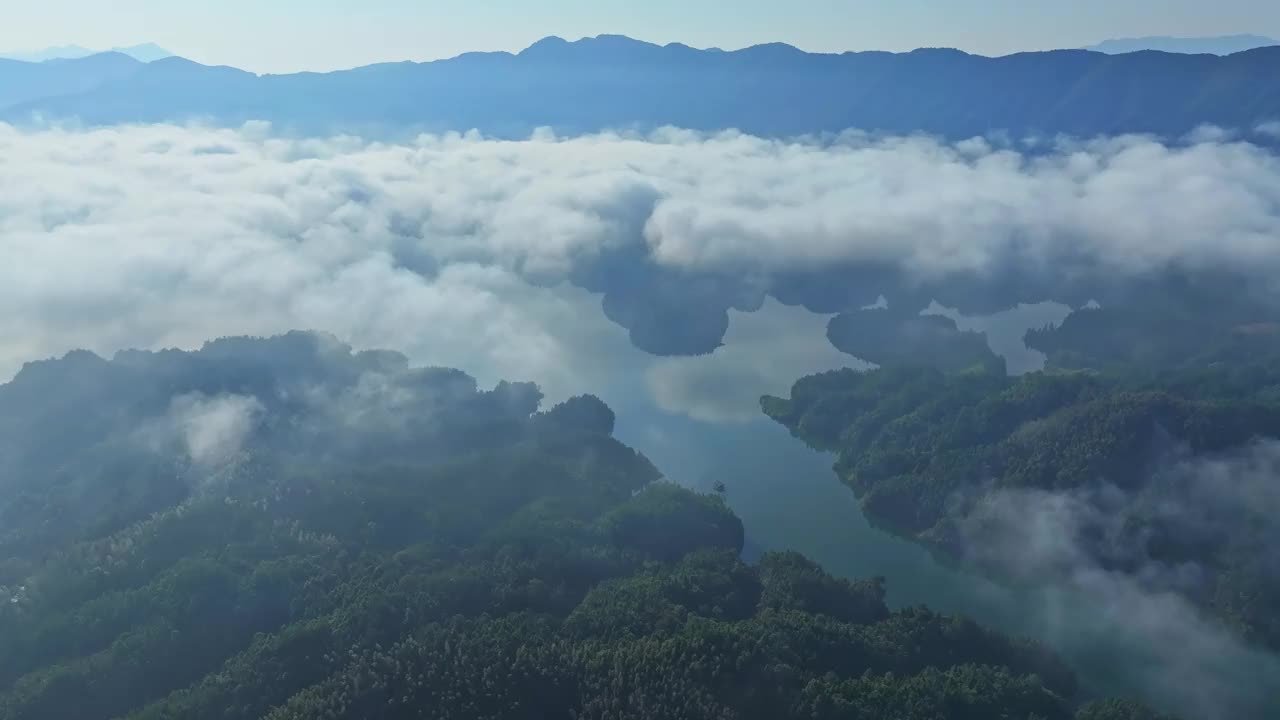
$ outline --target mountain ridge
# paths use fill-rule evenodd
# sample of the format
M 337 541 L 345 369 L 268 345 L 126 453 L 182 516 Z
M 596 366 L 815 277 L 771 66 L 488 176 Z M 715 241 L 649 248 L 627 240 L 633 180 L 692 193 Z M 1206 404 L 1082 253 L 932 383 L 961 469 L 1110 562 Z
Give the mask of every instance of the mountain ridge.
M 147 42 L 130 46 L 116 46 L 106 50 L 96 50 L 73 44 L 27 51 L 0 53 L 0 59 L 6 59 L 37 63 L 79 59 L 95 55 L 114 52 L 127 55 L 140 62 L 150 62 L 175 55 L 175 54 L 153 42 Z
M 1154 36 L 1118 38 L 1109 39 L 1085 48 L 1087 50 L 1112 54 L 1118 54 L 1149 50 L 1155 50 L 1171 53 L 1207 54 L 1226 55 L 1262 47 L 1280 45 L 1280 40 L 1266 36 L 1250 34 L 1234 34 L 1219 36 L 1193 37 Z
M 92 80 L 46 87 L 45 82 L 6 82 L 7 75 L 36 74 L 47 66 L 0 66 L 0 87 L 27 88 L 27 92 L 0 93 L 0 119 L 20 123 L 32 118 L 73 118 L 89 125 L 141 122 L 180 122 L 196 116 L 224 126 L 265 119 L 285 130 L 304 133 L 361 132 L 372 134 L 476 129 L 496 137 L 522 137 L 544 125 L 567 134 L 619 129 L 651 129 L 667 125 L 710 131 L 731 128 L 763 136 L 792 136 L 838 132 L 852 128 L 891 134 L 925 133 L 958 139 L 1000 132 L 1025 136 L 1092 136 L 1137 133 L 1179 138 L 1205 123 L 1245 131 L 1280 118 L 1280 47 L 1257 48 L 1226 56 L 1177 54 L 1154 51 L 1112 55 L 1084 50 L 1057 50 L 988 57 L 948 48 L 924 48 L 905 53 L 880 52 L 810 53 L 779 42 L 732 50 L 699 50 L 677 43 L 658 45 L 616 34 L 574 40 L 546 37 L 518 53 L 468 53 L 444 60 L 377 64 L 326 73 L 258 74 L 171 58 Z

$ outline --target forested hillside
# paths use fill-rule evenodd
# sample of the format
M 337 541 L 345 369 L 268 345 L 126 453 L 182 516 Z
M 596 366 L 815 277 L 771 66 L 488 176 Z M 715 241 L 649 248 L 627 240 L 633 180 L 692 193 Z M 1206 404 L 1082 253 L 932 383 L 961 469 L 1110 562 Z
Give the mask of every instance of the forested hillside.
M 1141 707 L 1113 700 L 1078 709 L 1073 675 L 1046 650 L 922 608 L 889 611 L 881 580 L 839 581 L 796 553 L 767 553 L 756 566 L 742 563 L 743 526 L 722 501 L 665 483 L 649 461 L 612 438 L 614 413 L 594 396 L 577 397 L 543 412 L 533 385 L 501 383 L 488 392 L 457 370 L 413 368 L 396 352 L 356 352 L 324 335 L 295 333 L 270 339 L 224 339 L 193 352 L 124 352 L 108 361 L 85 351 L 28 366 L 0 390 L 0 558 L 4 558 L 0 612 L 0 716 L 9 720 L 127 718 L 138 720 L 373 718 L 841 718 L 1016 718 L 1118 720 L 1156 717 Z
M 867 514 L 883 527 L 998 575 L 1040 583 L 1059 581 L 1082 570 L 1123 574 L 1151 592 L 1176 592 L 1253 642 L 1280 649 L 1280 572 L 1273 550 L 1280 533 L 1277 515 L 1280 421 L 1280 374 L 1275 365 L 1217 361 L 1193 367 L 1035 372 L 1017 379 L 979 368 L 950 374 L 922 365 L 897 365 L 863 373 L 846 370 L 808 377 L 795 384 L 790 399 L 765 397 L 764 411 L 814 447 L 839 453 L 835 471 L 860 499 Z

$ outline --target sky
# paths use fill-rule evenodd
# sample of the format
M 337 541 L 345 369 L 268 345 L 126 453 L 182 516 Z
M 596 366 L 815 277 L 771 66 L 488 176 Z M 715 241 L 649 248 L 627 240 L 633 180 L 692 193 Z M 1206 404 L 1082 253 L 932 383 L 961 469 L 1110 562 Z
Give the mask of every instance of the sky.
M 155 42 L 174 52 L 206 64 L 227 64 L 262 73 L 336 69 L 383 61 L 439 59 L 474 50 L 520 50 L 543 36 L 558 35 L 569 39 L 617 32 L 657 43 L 678 41 L 698 47 L 735 48 L 780 40 L 811 51 L 892 50 L 945 46 L 991 55 L 1027 50 L 1089 45 L 1108 38 L 1147 35 L 1197 36 L 1248 33 L 1280 36 L 1280 3 L 1267 0 L 1082 0 L 1068 3 L 1045 0 L 794 0 L 649 0 L 641 5 L 620 0 L 320 0 L 5 0 L 4 21 L 0 26 L 0 51 L 15 52 L 68 44 L 99 48 Z

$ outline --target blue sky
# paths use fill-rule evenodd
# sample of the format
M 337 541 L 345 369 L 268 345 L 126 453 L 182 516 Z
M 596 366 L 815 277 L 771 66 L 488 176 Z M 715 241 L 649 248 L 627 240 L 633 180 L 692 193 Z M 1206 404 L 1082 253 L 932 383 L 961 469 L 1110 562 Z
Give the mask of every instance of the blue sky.
M 73 43 L 97 48 L 153 41 L 201 62 L 230 64 L 261 72 L 332 69 L 388 60 L 427 60 L 479 49 L 517 50 L 551 33 L 572 39 L 602 33 L 620 33 L 657 42 L 681 41 L 692 45 L 734 48 L 778 39 L 816 52 L 855 49 L 903 50 L 923 46 L 951 46 L 986 54 L 1084 45 L 1112 37 L 1143 35 L 1215 35 L 1247 32 L 1280 36 L 1280 2 L 1271 0 L 930 0 L 658 0 L 374 0 L 6 0 L 0 31 L 0 50 L 15 51 Z

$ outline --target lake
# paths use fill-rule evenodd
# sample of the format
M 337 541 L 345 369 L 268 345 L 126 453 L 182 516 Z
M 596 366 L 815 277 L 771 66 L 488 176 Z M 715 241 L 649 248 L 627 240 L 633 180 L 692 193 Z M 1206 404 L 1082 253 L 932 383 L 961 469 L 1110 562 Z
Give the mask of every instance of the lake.
M 618 413 L 617 436 L 650 457 L 674 481 L 705 491 L 723 481 L 729 502 L 747 527 L 749 550 L 796 549 L 841 577 L 885 576 L 891 606 L 925 605 L 942 612 L 964 614 L 1004 631 L 1043 640 L 1064 656 L 1076 671 L 1086 694 L 1134 696 L 1187 718 L 1280 717 L 1280 659 L 1245 647 L 1198 615 L 1177 597 L 1144 595 L 1118 577 L 1086 577 L 1070 588 L 1007 588 L 937 561 L 926 549 L 874 528 L 862 513 L 852 492 L 839 482 L 831 467 L 835 457 L 814 451 L 762 415 L 757 403 L 761 393 L 787 395 L 791 383 L 803 375 L 844 366 L 866 367 L 865 363 L 834 351 L 824 337 L 827 318 L 769 301 L 757 314 L 734 313 L 724 347 L 710 356 L 677 358 L 631 357 L 616 363 L 641 377 L 616 375 L 598 391 Z M 986 330 L 993 349 L 1005 356 L 1013 372 L 1037 369 L 1044 359 L 1021 344 L 1024 329 L 1061 320 L 1066 307 L 1026 307 L 994 318 L 956 318 L 961 327 Z

